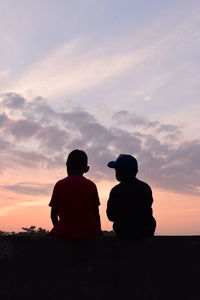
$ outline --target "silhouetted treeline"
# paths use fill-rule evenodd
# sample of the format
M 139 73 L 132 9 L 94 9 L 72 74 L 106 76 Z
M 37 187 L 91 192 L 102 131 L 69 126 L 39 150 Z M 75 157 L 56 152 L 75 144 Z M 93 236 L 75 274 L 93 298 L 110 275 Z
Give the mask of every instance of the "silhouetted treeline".
M 33 226 L 28 227 L 24 227 L 20 228 L 24 231 L 17 232 L 11 231 L 12 232 L 2 231 L 0 229 L 0 236 L 13 236 L 11 235 L 16 236 L 43 236 L 47 235 L 49 231 L 43 228 L 40 227 L 36 228 L 38 227 L 31 225 Z
M 37 227 L 33 225 L 29 227 L 24 227 L 20 228 L 24 231 L 17 232 L 11 231 L 12 232 L 6 231 L 1 231 L 0 229 L 0 236 L 46 236 L 49 232 L 49 231 L 43 228 L 39 227 L 37 229 Z M 114 236 L 114 232 L 112 231 L 103 231 L 103 235 L 106 236 Z

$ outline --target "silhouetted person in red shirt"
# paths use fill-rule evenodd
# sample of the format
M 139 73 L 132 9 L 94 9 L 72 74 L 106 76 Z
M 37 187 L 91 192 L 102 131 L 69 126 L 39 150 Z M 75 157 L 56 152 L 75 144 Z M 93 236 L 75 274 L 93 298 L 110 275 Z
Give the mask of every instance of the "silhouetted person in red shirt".
M 69 154 L 66 164 L 68 176 L 65 178 L 57 182 L 54 188 L 51 200 L 49 204 L 51 208 L 51 219 L 54 226 L 50 233 L 50 235 L 62 236 L 67 238 L 78 239 L 85 239 L 97 236 L 102 235 L 100 220 L 99 209 L 100 203 L 96 186 L 93 182 L 83 176 L 84 173 L 88 172 L 89 168 L 87 155 L 84 151 L 76 149 Z
M 116 235 L 121 238 L 127 238 L 129 239 L 138 237 L 149 236 L 153 236 L 156 226 L 156 222 L 152 214 L 152 209 L 151 207 L 153 202 L 152 193 L 150 186 L 144 182 L 141 181 L 136 178 L 136 175 L 138 171 L 138 164 L 136 159 L 132 155 L 120 154 L 116 161 L 112 161 L 108 163 L 108 167 L 115 169 L 116 174 L 116 178 L 120 183 L 112 188 L 107 205 L 107 215 L 109 220 L 113 222 L 113 229 Z

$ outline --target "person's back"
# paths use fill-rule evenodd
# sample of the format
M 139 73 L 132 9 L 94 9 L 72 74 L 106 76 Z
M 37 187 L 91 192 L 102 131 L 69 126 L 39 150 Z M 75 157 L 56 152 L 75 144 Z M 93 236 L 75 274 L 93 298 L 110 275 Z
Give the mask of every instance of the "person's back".
M 137 172 L 137 161 L 132 156 L 128 155 L 120 155 L 116 162 L 110 162 L 108 166 L 116 169 L 116 179 L 121 182 L 113 188 L 112 187 L 107 205 L 107 215 L 109 220 L 113 222 L 113 229 L 118 237 L 122 237 L 129 238 L 141 236 L 152 236 L 155 230 L 156 224 L 155 220 L 152 215 L 152 208 L 151 208 L 153 201 L 151 189 L 149 185 L 137 179 L 135 176 Z
M 99 211 L 98 207 L 100 203 L 96 186 L 91 180 L 85 178 L 82 174 L 89 170 L 87 163 L 87 156 L 83 151 L 75 150 L 68 155 L 67 165 L 68 177 L 65 178 L 57 182 L 54 188 L 51 200 L 49 205 L 52 207 L 51 214 L 52 221 L 54 226 L 50 234 L 72 238 L 83 239 L 97 236 L 102 234 L 101 229 Z

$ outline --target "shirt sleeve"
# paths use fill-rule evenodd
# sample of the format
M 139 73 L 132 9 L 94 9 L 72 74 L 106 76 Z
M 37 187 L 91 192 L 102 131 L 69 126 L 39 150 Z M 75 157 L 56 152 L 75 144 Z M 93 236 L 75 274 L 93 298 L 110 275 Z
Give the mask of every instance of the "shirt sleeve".
M 49 205 L 51 207 L 57 207 L 57 203 L 58 199 L 57 194 L 57 182 L 55 186 L 54 186 L 52 195 Z

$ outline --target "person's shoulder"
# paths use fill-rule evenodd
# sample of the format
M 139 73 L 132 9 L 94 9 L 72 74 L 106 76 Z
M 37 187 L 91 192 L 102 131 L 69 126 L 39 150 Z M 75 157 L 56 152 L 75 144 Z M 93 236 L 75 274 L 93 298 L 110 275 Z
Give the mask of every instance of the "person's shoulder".
M 136 184 L 137 184 L 142 187 L 142 188 L 147 190 L 151 190 L 151 189 L 150 185 L 145 182 L 140 180 L 137 178 L 136 179 Z
M 96 184 L 91 180 L 83 176 L 82 175 L 79 179 L 79 183 L 77 184 L 79 184 L 86 189 L 96 191 L 97 189 Z
M 55 187 L 57 186 L 61 186 L 62 185 L 67 181 L 68 181 L 68 177 L 64 177 L 66 178 L 61 179 L 56 182 Z
M 113 193 L 117 192 L 122 188 L 122 184 L 120 181 L 120 183 L 116 185 L 113 187 L 112 188 L 110 192 Z
M 82 180 L 88 185 L 94 188 L 96 188 L 96 184 L 91 180 L 83 176 L 82 175 Z

